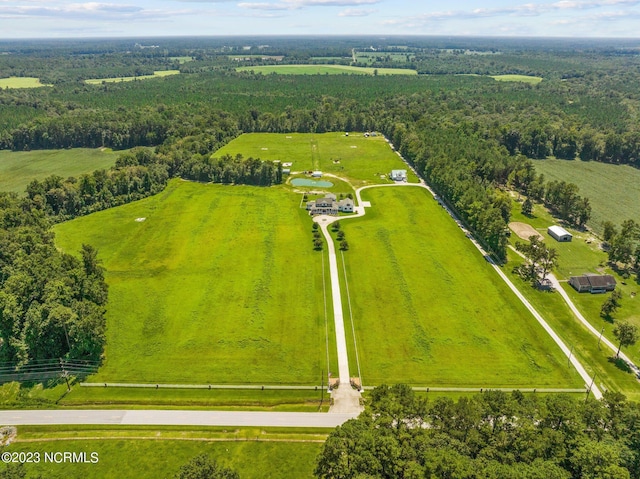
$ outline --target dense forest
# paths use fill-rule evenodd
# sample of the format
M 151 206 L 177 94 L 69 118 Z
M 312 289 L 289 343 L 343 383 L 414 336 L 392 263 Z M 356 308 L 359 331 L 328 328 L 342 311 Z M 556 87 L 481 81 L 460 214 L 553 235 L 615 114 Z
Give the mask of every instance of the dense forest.
M 135 200 L 162 191 L 169 178 L 269 186 L 283 181 L 280 166 L 253 158 L 216 156 L 217 149 L 244 132 L 282 132 L 381 131 L 459 215 L 498 259 L 505 259 L 511 200 L 506 190 L 515 188 L 533 201 L 542 202 L 568 223 L 583 228 L 590 216 L 590 201 L 571 183 L 549 182 L 535 172 L 531 159 L 549 157 L 627 164 L 640 168 L 640 90 L 640 57 L 637 43 L 620 41 L 568 41 L 416 38 L 394 39 L 392 44 L 371 38 L 306 38 L 259 38 L 239 38 L 0 42 L 0 77 L 36 77 L 49 86 L 36 89 L 0 89 L 0 149 L 17 150 L 104 147 L 133 150 L 121 156 L 114 167 L 73 178 L 50 177 L 30 183 L 24 197 L 3 194 L 0 264 L 0 322 L 3 358 L 23 364 L 41 357 L 97 357 L 103 340 L 103 308 L 106 291 L 94 251 L 82 250 L 95 264 L 91 266 L 54 251 L 49 224 Z M 355 55 L 370 50 L 367 66 L 416 69 L 418 76 L 313 75 L 309 76 L 262 75 L 236 71 L 236 66 L 260 64 L 296 64 L 323 61 L 352 64 Z M 615 235 L 633 240 L 612 240 L 614 254 L 636 271 L 637 267 L 637 235 Z M 87 84 L 86 79 L 144 75 L 171 68 L 181 74 L 152 80 Z M 36 331 L 59 326 L 70 339 L 55 347 L 31 343 Z M 539 76 L 541 83 L 499 82 L 487 76 L 509 73 Z M 78 296 L 70 293 L 79 284 L 93 283 Z M 35 271 L 44 264 L 57 273 L 47 276 Z M 52 306 L 52 288 L 62 309 Z M 92 344 L 83 339 L 93 327 Z
M 414 478 L 489 479 L 496 478 L 549 479 L 595 478 L 626 479 L 640 477 L 640 407 L 635 403 L 628 403 L 621 394 L 606 392 L 603 401 L 577 399 L 566 395 L 526 396 L 518 391 L 511 393 L 490 390 L 469 398 L 461 398 L 456 402 L 449 398 L 439 398 L 429 402 L 418 396 L 407 386 L 397 385 L 392 387 L 380 386 L 372 391 L 370 403 L 359 417 L 337 428 L 328 438 L 316 466 L 316 477 L 325 479 L 374 478 Z

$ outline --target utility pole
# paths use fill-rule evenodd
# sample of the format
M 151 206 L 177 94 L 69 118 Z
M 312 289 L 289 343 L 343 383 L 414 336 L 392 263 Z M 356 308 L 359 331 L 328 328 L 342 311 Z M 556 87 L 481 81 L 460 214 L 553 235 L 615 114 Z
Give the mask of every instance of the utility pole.
M 61 369 L 67 385 L 68 391 L 72 390 L 70 388 L 68 377 L 68 374 L 66 370 L 65 369 L 64 364 L 62 358 L 59 358 L 59 361 Z
M 570 351 L 570 355 L 568 357 L 568 362 L 567 366 L 569 367 L 570 365 L 570 361 L 572 356 L 572 352 L 573 352 L 574 347 L 573 344 Z
M 321 406 L 322 406 L 324 398 L 324 370 L 322 370 L 321 373 Z
M 597 373 L 594 373 L 594 375 L 591 381 L 591 383 L 588 388 L 586 394 L 585 402 L 587 401 L 592 388 L 595 381 L 595 376 L 596 378 Z

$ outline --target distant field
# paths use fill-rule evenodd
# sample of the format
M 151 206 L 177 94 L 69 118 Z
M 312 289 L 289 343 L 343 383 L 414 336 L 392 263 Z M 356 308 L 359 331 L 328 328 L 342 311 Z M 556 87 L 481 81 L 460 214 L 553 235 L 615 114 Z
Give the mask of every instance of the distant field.
M 288 75 L 306 75 L 329 74 L 351 74 L 374 75 L 376 70 L 378 75 L 417 75 L 417 71 L 405 69 L 377 68 L 357 67 L 342 65 L 275 65 L 271 66 L 260 66 L 240 67 L 235 70 L 240 71 L 252 71 L 256 73 L 268 74 L 273 73 Z
M 327 368 L 322 278 L 322 255 L 312 250 L 311 223 L 305 210 L 299 208 L 300 196 L 280 188 L 208 185 L 173 180 L 163 193 L 137 202 L 100 212 L 56 226 L 57 244 L 66 251 L 78 251 L 82 243 L 90 243 L 97 248 L 106 268 L 110 299 L 108 304 L 106 362 L 95 380 L 102 381 L 204 383 L 318 384 Z
M 24 192 L 27 185 L 33 179 L 42 179 L 50 175 L 55 174 L 64 178 L 94 171 L 103 168 L 108 168 L 114 164 L 121 151 L 113 151 L 109 149 L 93 149 L 79 148 L 66 150 L 40 150 L 25 152 L 0 151 L 0 191 L 7 191 Z
M 279 160 L 283 162 L 292 162 L 291 171 L 319 170 L 350 179 L 354 185 L 385 183 L 390 183 L 388 176 L 392 169 L 407 169 L 406 165 L 391 149 L 383 136 L 366 137 L 361 133 L 351 133 L 348 137 L 343 133 L 307 134 L 282 134 L 253 133 L 242 135 L 216 152 L 213 156 L 221 156 L 228 153 L 234 156 L 239 153 L 246 157 L 260 158 L 264 160 Z M 409 181 L 417 182 L 417 177 L 410 172 Z
M 490 77 L 498 81 L 511 82 L 521 82 L 533 84 L 537 84 L 543 81 L 543 78 L 539 77 L 530 76 L 522 75 L 494 75 Z
M 356 59 L 360 62 L 368 63 L 369 64 L 373 62 L 378 58 L 382 58 L 387 59 L 393 62 L 407 62 L 407 56 L 412 57 L 415 55 L 409 52 L 405 53 L 391 52 L 356 52 Z
M 560 350 L 462 233 L 453 221 L 426 190 L 410 187 L 397 188 L 376 188 L 363 191 L 363 198 L 373 203 L 365 217 L 341 222 L 350 246 L 345 258 L 363 379 L 365 385 L 402 382 L 428 386 L 527 387 L 581 387 L 582 383 L 575 371 L 568 368 Z
M 588 224 L 597 232 L 602 232 L 602 222 L 608 220 L 618 225 L 627 219 L 633 219 L 640 223 L 640 170 L 627 165 L 616 165 L 597 162 L 584 162 L 579 160 L 571 161 L 554 159 L 534 160 L 537 171 L 544 174 L 548 180 L 562 180 L 574 183 L 579 187 L 581 195 L 589 198 L 592 209 L 592 217 Z
M 3 89 L 7 88 L 11 89 L 26 88 L 37 88 L 52 85 L 42 84 L 38 78 L 32 77 L 9 77 L 7 78 L 0 78 L 0 88 Z
M 85 83 L 95 85 L 102 84 L 103 82 L 108 83 L 120 82 L 141 80 L 168 76 L 180 74 L 180 70 L 163 70 L 161 71 L 155 71 L 153 75 L 144 75 L 127 77 L 109 78 L 93 79 L 89 79 L 85 80 Z

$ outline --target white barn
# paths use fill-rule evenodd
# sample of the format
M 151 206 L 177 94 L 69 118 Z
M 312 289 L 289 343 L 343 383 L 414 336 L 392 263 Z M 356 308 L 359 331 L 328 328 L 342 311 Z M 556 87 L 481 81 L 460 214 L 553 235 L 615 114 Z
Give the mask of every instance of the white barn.
M 572 234 L 567 231 L 563 228 L 559 226 L 554 225 L 549 227 L 547 231 L 549 235 L 559 242 L 570 242 L 572 239 Z

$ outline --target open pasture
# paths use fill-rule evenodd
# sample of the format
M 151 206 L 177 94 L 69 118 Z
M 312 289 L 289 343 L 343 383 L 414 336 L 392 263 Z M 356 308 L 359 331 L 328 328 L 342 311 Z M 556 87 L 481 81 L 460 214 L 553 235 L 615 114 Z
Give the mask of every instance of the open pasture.
M 173 180 L 162 193 L 150 198 L 83 217 L 56 227 L 57 244 L 66 251 L 78 251 L 82 242 L 96 246 L 105 266 L 110 298 L 107 310 L 107 341 L 105 363 L 95 381 L 221 384 L 235 383 L 274 384 L 320 384 L 322 370 L 327 371 L 322 276 L 322 254 L 312 251 L 310 225 L 305 210 L 299 208 L 300 197 L 281 188 L 205 185 Z
M 253 133 L 242 135 L 213 154 L 217 157 L 227 154 L 234 156 L 239 153 L 246 157 L 250 157 L 292 163 L 291 172 L 318 170 L 346 178 L 355 186 L 370 184 L 391 183 L 388 176 L 392 169 L 407 169 L 406 165 L 392 149 L 382 136 L 366 137 L 361 133 L 350 133 L 348 137 L 343 133 L 306 134 L 298 133 L 284 134 Z M 409 182 L 417 182 L 417 177 L 409 170 Z
M 9 88 L 9 89 L 30 88 L 37 88 L 51 85 L 44 84 L 40 82 L 39 78 L 31 77 L 9 77 L 7 78 L 0 78 L 0 89 L 4 89 Z
M 0 151 L 0 191 L 13 191 L 22 193 L 30 181 L 34 179 L 41 179 L 54 174 L 65 178 L 91 172 L 97 169 L 109 168 L 113 165 L 121 152 L 115 152 L 110 149 L 98 149 L 79 148 L 66 150 L 38 150 L 26 152 L 16 152 L 4 150 Z
M 548 180 L 565 181 L 574 183 L 580 188 L 580 195 L 589 198 L 592 209 L 592 215 L 588 225 L 598 232 L 602 232 L 602 222 L 608 220 L 619 226 L 624 220 L 632 219 L 640 223 L 640 170 L 627 165 L 617 165 L 598 162 L 586 162 L 578 160 L 570 161 L 549 158 L 544 160 L 534 160 L 537 173 L 543 173 Z
M 341 222 L 351 249 L 344 254 L 364 385 L 405 383 L 428 386 L 523 387 L 581 387 L 582 383 L 576 372 L 569 368 L 560 350 L 464 235 L 454 222 L 426 190 L 413 187 L 365 189 L 363 199 L 373 203 L 365 217 Z
M 155 71 L 153 75 L 145 75 L 125 77 L 109 78 L 93 79 L 89 79 L 85 80 L 85 83 L 93 85 L 98 85 L 104 83 L 109 83 L 122 82 L 142 80 L 162 77 L 180 74 L 180 70 L 162 70 L 160 71 Z
M 530 84 L 535 85 L 543 81 L 543 78 L 539 77 L 524 75 L 504 74 L 506 75 L 495 75 L 489 76 L 497 81 L 508 82 L 521 82 Z
M 342 74 L 379 75 L 417 75 L 417 71 L 408 69 L 382 68 L 358 67 L 343 65 L 270 65 L 268 66 L 260 66 L 240 67 L 235 69 L 238 71 L 252 71 L 256 73 L 267 74 L 275 73 L 285 75 L 308 75 L 333 74 L 338 75 Z

